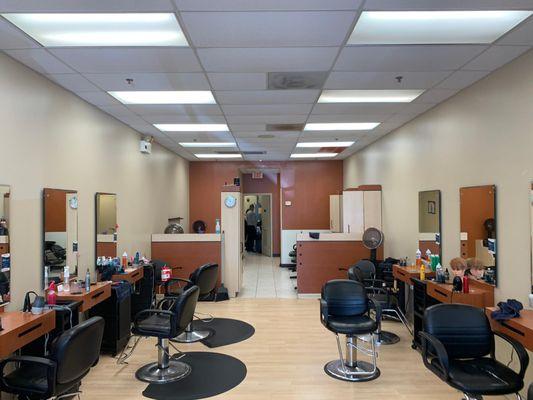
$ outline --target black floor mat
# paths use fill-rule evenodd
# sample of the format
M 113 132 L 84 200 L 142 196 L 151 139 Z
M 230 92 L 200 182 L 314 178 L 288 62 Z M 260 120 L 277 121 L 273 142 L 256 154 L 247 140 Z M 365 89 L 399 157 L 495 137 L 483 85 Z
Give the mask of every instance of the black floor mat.
M 207 352 L 189 352 L 180 360 L 190 365 L 192 369 L 191 373 L 183 379 L 172 383 L 162 384 L 151 384 L 141 393 L 146 397 L 158 400 L 192 400 L 210 397 L 226 392 L 237 386 L 245 379 L 247 372 L 245 364 L 233 357 L 223 354 Z
M 210 348 L 214 348 L 228 345 L 240 342 L 245 340 L 252 336 L 256 332 L 253 326 L 245 322 L 240 320 L 221 318 L 215 318 L 210 322 L 204 322 L 196 319 L 192 324 L 194 330 L 208 330 L 212 334 L 201 342 Z

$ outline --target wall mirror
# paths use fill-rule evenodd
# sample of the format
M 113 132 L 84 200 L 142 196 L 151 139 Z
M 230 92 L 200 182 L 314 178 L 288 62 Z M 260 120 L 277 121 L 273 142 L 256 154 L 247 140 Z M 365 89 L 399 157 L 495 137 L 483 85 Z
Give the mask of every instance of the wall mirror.
M 485 269 L 481 276 L 489 283 L 496 284 L 497 266 L 496 213 L 496 188 L 493 184 L 484 186 L 466 187 L 460 188 L 460 223 L 461 257 L 465 259 L 476 259 Z
M 96 193 L 95 198 L 95 207 L 96 213 L 95 217 L 96 235 L 95 241 L 96 245 L 95 253 L 97 258 L 100 257 L 117 257 L 117 215 L 116 194 L 110 193 Z
M 441 231 L 441 194 L 440 190 L 432 190 L 430 191 L 423 191 L 419 192 L 419 201 L 418 205 L 419 209 L 419 244 L 418 246 L 422 253 L 424 256 L 429 249 L 432 254 L 441 256 L 442 242 Z
M 10 249 L 10 237 L 9 233 L 10 225 L 10 186 L 4 185 L 0 185 L 0 255 L 1 259 L 0 282 L 0 304 L 2 304 L 10 301 L 10 270 L 11 266 Z
M 57 280 L 62 279 L 64 268 L 68 265 L 70 277 L 76 276 L 78 272 L 78 196 L 77 191 L 72 190 L 54 189 L 47 188 L 43 190 L 44 230 L 43 239 L 44 237 L 44 267 L 48 267 L 49 275 L 49 279 Z
M 532 278 L 531 285 L 531 291 L 533 294 L 533 182 L 531 183 L 530 184 L 530 218 L 531 224 L 530 226 L 531 234 L 530 238 L 531 242 L 531 280 Z

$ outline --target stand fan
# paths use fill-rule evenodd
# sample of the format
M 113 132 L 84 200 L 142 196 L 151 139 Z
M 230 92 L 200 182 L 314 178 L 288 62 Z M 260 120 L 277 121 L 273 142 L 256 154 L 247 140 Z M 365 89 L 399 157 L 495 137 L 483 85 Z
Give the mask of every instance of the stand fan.
M 371 227 L 365 230 L 363 234 L 363 244 L 367 249 L 371 250 L 370 256 L 370 260 L 375 263 L 377 259 L 377 249 L 383 244 L 384 236 L 382 232 L 376 228 Z

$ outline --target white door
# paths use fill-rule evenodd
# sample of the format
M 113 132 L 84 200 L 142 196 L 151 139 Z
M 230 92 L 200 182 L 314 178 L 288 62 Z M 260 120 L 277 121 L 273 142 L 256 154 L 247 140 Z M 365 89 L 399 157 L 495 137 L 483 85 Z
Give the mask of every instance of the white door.
M 330 230 L 333 232 L 341 232 L 343 227 L 342 226 L 342 195 L 330 195 Z
M 364 200 L 363 191 L 343 191 L 343 232 L 346 233 L 363 233 L 364 229 Z
M 271 195 L 258 195 L 258 203 L 260 207 L 261 227 L 261 234 L 262 254 L 268 256 L 272 256 L 272 230 Z

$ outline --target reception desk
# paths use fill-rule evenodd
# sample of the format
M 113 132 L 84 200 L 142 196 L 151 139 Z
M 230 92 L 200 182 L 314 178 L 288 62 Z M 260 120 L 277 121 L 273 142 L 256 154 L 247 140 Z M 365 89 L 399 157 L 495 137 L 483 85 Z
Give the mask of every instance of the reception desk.
M 306 233 L 297 235 L 297 286 L 299 295 L 304 295 L 319 294 L 323 285 L 328 281 L 334 279 L 347 279 L 347 269 L 362 259 L 368 259 L 370 256 L 370 250 L 364 247 L 361 234 L 353 233 L 320 233 L 319 239 L 313 239 Z M 377 259 L 383 259 L 383 245 L 377 251 Z
M 172 271 L 172 276 L 180 278 L 187 279 L 192 272 L 201 265 L 208 263 L 216 263 L 221 266 L 221 234 L 152 234 L 151 255 L 153 260 L 160 260 L 166 262 Z M 220 272 L 221 268 L 219 268 L 219 283 L 220 281 Z

